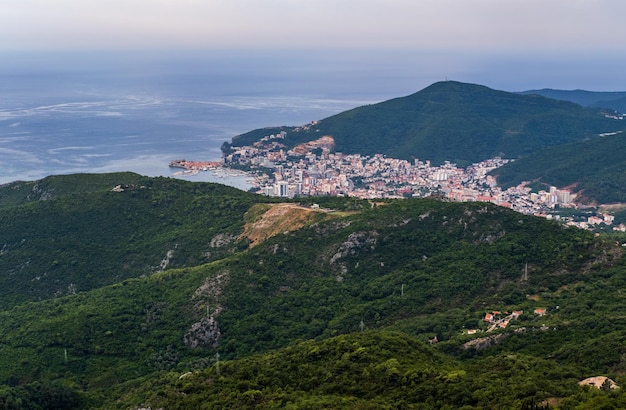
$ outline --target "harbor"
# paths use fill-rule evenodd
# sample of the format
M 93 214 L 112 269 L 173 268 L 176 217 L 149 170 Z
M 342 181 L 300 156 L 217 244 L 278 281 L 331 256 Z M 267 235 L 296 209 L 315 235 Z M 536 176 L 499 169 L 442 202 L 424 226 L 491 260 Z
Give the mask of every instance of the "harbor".
M 184 159 L 174 160 L 169 163 L 169 168 L 178 168 L 179 170 L 172 173 L 171 176 L 179 178 L 183 178 L 199 182 L 213 182 L 235 187 L 242 190 L 249 190 L 255 186 L 255 181 L 253 176 L 245 172 L 234 169 L 223 167 L 221 163 L 217 161 L 188 161 Z

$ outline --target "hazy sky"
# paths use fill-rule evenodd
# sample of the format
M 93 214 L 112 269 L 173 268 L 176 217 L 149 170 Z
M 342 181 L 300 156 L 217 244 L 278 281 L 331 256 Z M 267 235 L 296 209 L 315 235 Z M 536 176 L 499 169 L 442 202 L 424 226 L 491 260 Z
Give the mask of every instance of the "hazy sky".
M 0 5 L 0 49 L 95 49 L 187 47 L 192 48 L 328 48 L 381 48 L 503 50 L 517 49 L 524 50 L 624 50 L 626 27 L 626 1 L 620 0 L 1 0 Z
M 626 1 L 622 0 L 0 0 L 0 52 L 25 51 L 39 52 L 125 50 L 332 50 L 396 52 L 394 65 L 404 63 L 398 56 L 409 54 L 415 69 L 431 69 L 441 77 L 448 74 L 459 80 L 481 81 L 481 77 L 473 77 L 471 73 L 482 73 L 486 84 L 507 89 L 520 89 L 542 86 L 621 90 L 626 89 L 626 23 Z M 528 80 L 511 84 L 511 75 Z

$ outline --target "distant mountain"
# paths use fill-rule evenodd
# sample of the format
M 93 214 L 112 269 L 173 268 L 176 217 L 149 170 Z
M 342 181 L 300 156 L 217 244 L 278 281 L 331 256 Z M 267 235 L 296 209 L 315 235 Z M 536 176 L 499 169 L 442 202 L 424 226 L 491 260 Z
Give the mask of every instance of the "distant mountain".
M 626 91 L 622 92 L 600 92 L 581 90 L 566 90 L 544 89 L 532 90 L 522 92 L 519 94 L 530 95 L 541 95 L 548 98 L 565 101 L 573 102 L 582 106 L 588 107 L 605 108 L 612 109 L 621 113 L 626 113 Z
M 626 123 L 606 117 L 602 110 L 594 108 L 584 108 L 574 103 L 556 100 L 537 95 L 525 95 L 495 90 L 479 85 L 448 81 L 434 84 L 412 95 L 353 109 L 322 120 L 304 127 L 280 127 L 259 129 L 234 137 L 231 144 L 225 144 L 224 149 L 234 146 L 250 145 L 265 136 L 285 131 L 287 135 L 284 141 L 288 147 L 329 135 L 335 139 L 337 151 L 372 155 L 378 153 L 409 160 L 417 158 L 439 164 L 445 161 L 455 162 L 462 166 L 496 156 L 518 158 L 544 148 L 595 137 L 599 134 L 626 129 Z
M 577 202 L 586 203 L 596 202 L 601 204 L 626 202 L 626 132 L 545 149 L 510 163 L 492 172 L 497 178 L 498 184 L 506 188 L 526 181 L 561 187 L 567 187 L 580 195 Z
M 606 107 L 611 108 L 621 113 L 626 113 L 626 97 L 622 97 L 614 100 L 607 101 L 603 100 L 598 102 L 593 105 L 596 107 Z

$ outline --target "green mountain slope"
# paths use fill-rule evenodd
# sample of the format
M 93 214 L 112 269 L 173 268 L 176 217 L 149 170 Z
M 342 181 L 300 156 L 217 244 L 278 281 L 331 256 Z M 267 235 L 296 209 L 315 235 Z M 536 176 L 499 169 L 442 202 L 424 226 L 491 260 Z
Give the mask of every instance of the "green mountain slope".
M 235 361 L 216 363 L 210 368 L 185 375 L 182 379 L 166 376 L 161 382 L 164 386 L 159 394 L 149 391 L 136 392 L 125 399 L 129 406 L 142 399 L 154 407 L 173 408 L 199 408 L 203 406 L 214 408 L 322 408 L 390 408 L 402 403 L 423 401 L 435 403 L 450 395 L 450 390 L 446 394 L 438 380 L 456 381 L 463 372 L 459 362 L 444 355 L 415 338 L 402 333 L 368 331 L 344 335 L 321 341 L 305 341 L 278 351 Z M 412 388 L 413 392 L 402 393 L 401 386 Z
M 448 81 L 434 84 L 412 95 L 358 108 L 341 113 L 305 127 L 284 127 L 260 129 L 234 137 L 231 146 L 249 145 L 265 136 L 286 130 L 287 136 L 284 141 L 290 147 L 328 134 L 336 140 L 336 151 L 371 155 L 381 153 L 391 157 L 406 159 L 418 158 L 440 164 L 447 160 L 464 165 L 497 156 L 516 158 L 544 148 L 593 137 L 601 133 L 612 132 L 625 129 L 626 125 L 618 120 L 607 118 L 597 109 L 584 108 L 572 103 L 550 99 L 536 95 L 524 95 L 494 90 L 478 85 Z M 224 149 L 228 149 L 230 144 L 225 144 Z
M 273 238 L 245 253 L 223 262 L 223 272 L 246 272 L 246 275 L 230 275 L 219 302 L 225 306 L 218 319 L 221 331 L 220 350 L 224 355 L 237 355 L 279 347 L 298 338 L 327 337 L 358 330 L 361 319 L 367 327 L 398 325 L 400 318 L 417 320 L 412 325 L 428 335 L 447 337 L 459 330 L 460 323 L 420 323 L 418 317 L 472 307 L 478 308 L 485 300 L 498 305 L 524 303 L 526 294 L 539 288 L 553 288 L 560 282 L 575 280 L 583 262 L 592 260 L 595 251 L 590 235 L 585 231 L 563 229 L 542 219 L 526 218 L 502 208 L 480 204 L 460 204 L 424 200 L 397 202 L 344 218 L 326 222 Z M 529 283 L 520 282 L 525 266 L 533 273 Z M 463 319 L 475 324 L 477 320 L 470 316 Z
M 133 185 L 141 184 L 145 178 L 137 174 L 127 172 L 125 173 L 87 174 L 59 175 L 53 175 L 37 181 L 17 181 L 0 186 L 0 208 L 8 206 L 15 206 L 30 202 L 35 202 L 78 193 L 84 194 L 94 192 L 104 192 L 109 191 L 118 184 Z
M 625 154 L 626 140 L 626 134 L 620 134 L 549 148 L 510 163 L 492 172 L 497 178 L 498 184 L 504 187 L 514 186 L 523 181 L 538 182 L 559 187 L 570 187 L 579 194 L 581 203 L 595 201 L 602 204 L 621 202 L 626 202 L 626 158 Z
M 544 89 L 532 90 L 522 92 L 521 94 L 529 95 L 534 94 L 543 96 L 549 98 L 566 101 L 570 101 L 580 105 L 588 107 L 609 108 L 622 113 L 626 113 L 626 92 L 600 92 L 581 90 L 566 90 Z
M 26 227 L 41 204 L 65 211 L 63 219 L 93 221 L 93 213 L 121 212 L 117 201 L 137 191 L 138 198 L 131 209 L 151 212 L 140 206 L 168 196 L 173 206 L 158 209 L 183 228 L 170 232 L 167 223 L 145 235 L 173 235 L 191 257 L 152 274 L 121 275 L 119 282 L 37 302 L 20 302 L 0 310 L 0 403 L 40 403 L 44 396 L 69 403 L 66 408 L 192 407 L 201 401 L 220 407 L 365 408 L 393 407 L 442 408 L 522 407 L 553 397 L 582 402 L 594 397 L 578 396 L 577 380 L 600 373 L 611 375 L 622 384 L 626 351 L 626 323 L 622 318 L 622 292 L 626 276 L 621 247 L 580 230 L 566 229 L 552 222 L 482 203 L 450 203 L 433 200 L 409 200 L 370 204 L 347 198 L 321 199 L 320 205 L 346 209 L 341 212 L 320 212 L 317 218 L 302 219 L 298 229 L 274 231 L 280 224 L 264 225 L 273 232 L 248 250 L 246 238 L 222 254 L 194 259 L 217 234 L 258 232 L 279 207 L 267 198 L 236 192 L 221 186 L 148 178 L 134 191 L 77 194 L 2 209 Z M 487 311 L 525 312 L 505 329 L 490 333 L 483 319 Z M 462 346 L 477 337 L 489 338 L 480 344 L 496 346 L 482 351 Z M 95 261 L 107 261 L 107 249 L 94 247 L 90 257 Z M 17 295 L 31 279 L 17 276 L 13 284 Z M 41 260 L 50 260 L 58 251 L 41 245 Z M 101 234 L 86 228 L 83 243 Z M 532 313 L 535 308 L 548 308 L 548 316 L 538 317 Z M 74 270 L 76 277 L 87 276 L 93 267 Z M 427 347 L 425 343 L 436 338 L 440 343 Z M 474 336 L 463 333 L 468 329 L 479 330 Z M 221 373 L 216 375 L 219 352 Z M 206 230 L 207 236 L 192 242 Z
M 191 266 L 221 258 L 235 250 L 240 244 L 237 238 L 243 229 L 243 215 L 259 198 L 233 188 L 212 184 L 195 184 L 174 179 L 141 177 L 134 174 L 111 174 L 50 177 L 38 182 L 14 183 L 0 188 L 0 197 L 4 199 L 4 207 L 0 212 L 0 308 L 27 301 L 34 301 L 88 290 L 134 277 L 149 275 L 167 267 Z M 120 193 L 111 190 L 118 185 L 124 188 Z
M 602 108 L 607 107 L 615 110 L 621 113 L 626 113 L 626 96 L 611 100 L 601 100 L 593 104 L 594 107 Z
M 416 338 L 400 332 L 366 331 L 323 340 L 301 342 L 282 350 L 245 359 L 215 363 L 208 369 L 179 375 L 165 375 L 156 385 L 146 386 L 124 397 L 123 402 L 129 407 L 138 402 L 147 403 L 153 407 L 173 409 L 201 408 L 235 408 L 382 409 L 405 408 L 427 409 L 442 408 L 532 408 L 547 398 L 565 394 L 574 395 L 577 391 L 573 370 L 565 366 L 556 366 L 548 361 L 521 355 L 464 363 L 446 356 Z

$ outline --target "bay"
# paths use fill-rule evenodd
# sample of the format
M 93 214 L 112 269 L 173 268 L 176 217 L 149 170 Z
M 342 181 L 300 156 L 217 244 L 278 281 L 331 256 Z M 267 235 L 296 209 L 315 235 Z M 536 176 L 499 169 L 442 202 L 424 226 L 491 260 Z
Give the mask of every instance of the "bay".
M 141 57 L 114 54 L 101 56 L 28 56 L 20 55 L 0 68 L 0 183 L 22 180 L 34 180 L 55 174 L 131 171 L 150 176 L 172 176 L 176 170 L 167 166 L 172 159 L 215 161 L 221 158 L 220 146 L 235 135 L 260 127 L 280 125 L 299 125 L 323 118 L 357 106 L 383 100 L 398 91 L 377 76 L 386 75 L 373 67 L 349 69 L 350 65 L 306 60 L 286 66 L 286 56 L 274 59 L 268 57 L 224 54 L 192 58 L 187 55 L 179 58 L 150 55 Z M 183 178 L 224 183 L 244 189 L 250 187 L 245 177 L 217 176 L 210 172 L 201 172 L 195 176 Z
M 343 103 L 280 97 L 247 97 L 191 99 L 141 95 L 104 98 L 99 95 L 92 95 L 88 98 L 42 104 L 36 101 L 17 107 L 3 108 L 0 112 L 0 183 L 16 180 L 33 180 L 52 174 L 95 172 L 131 171 L 150 176 L 170 176 L 175 172 L 168 167 L 170 160 L 183 158 L 201 161 L 218 161 L 221 155 L 220 146 L 237 134 L 265 124 L 299 124 L 343 109 Z M 201 173 L 191 179 L 198 180 L 214 180 L 209 173 Z

